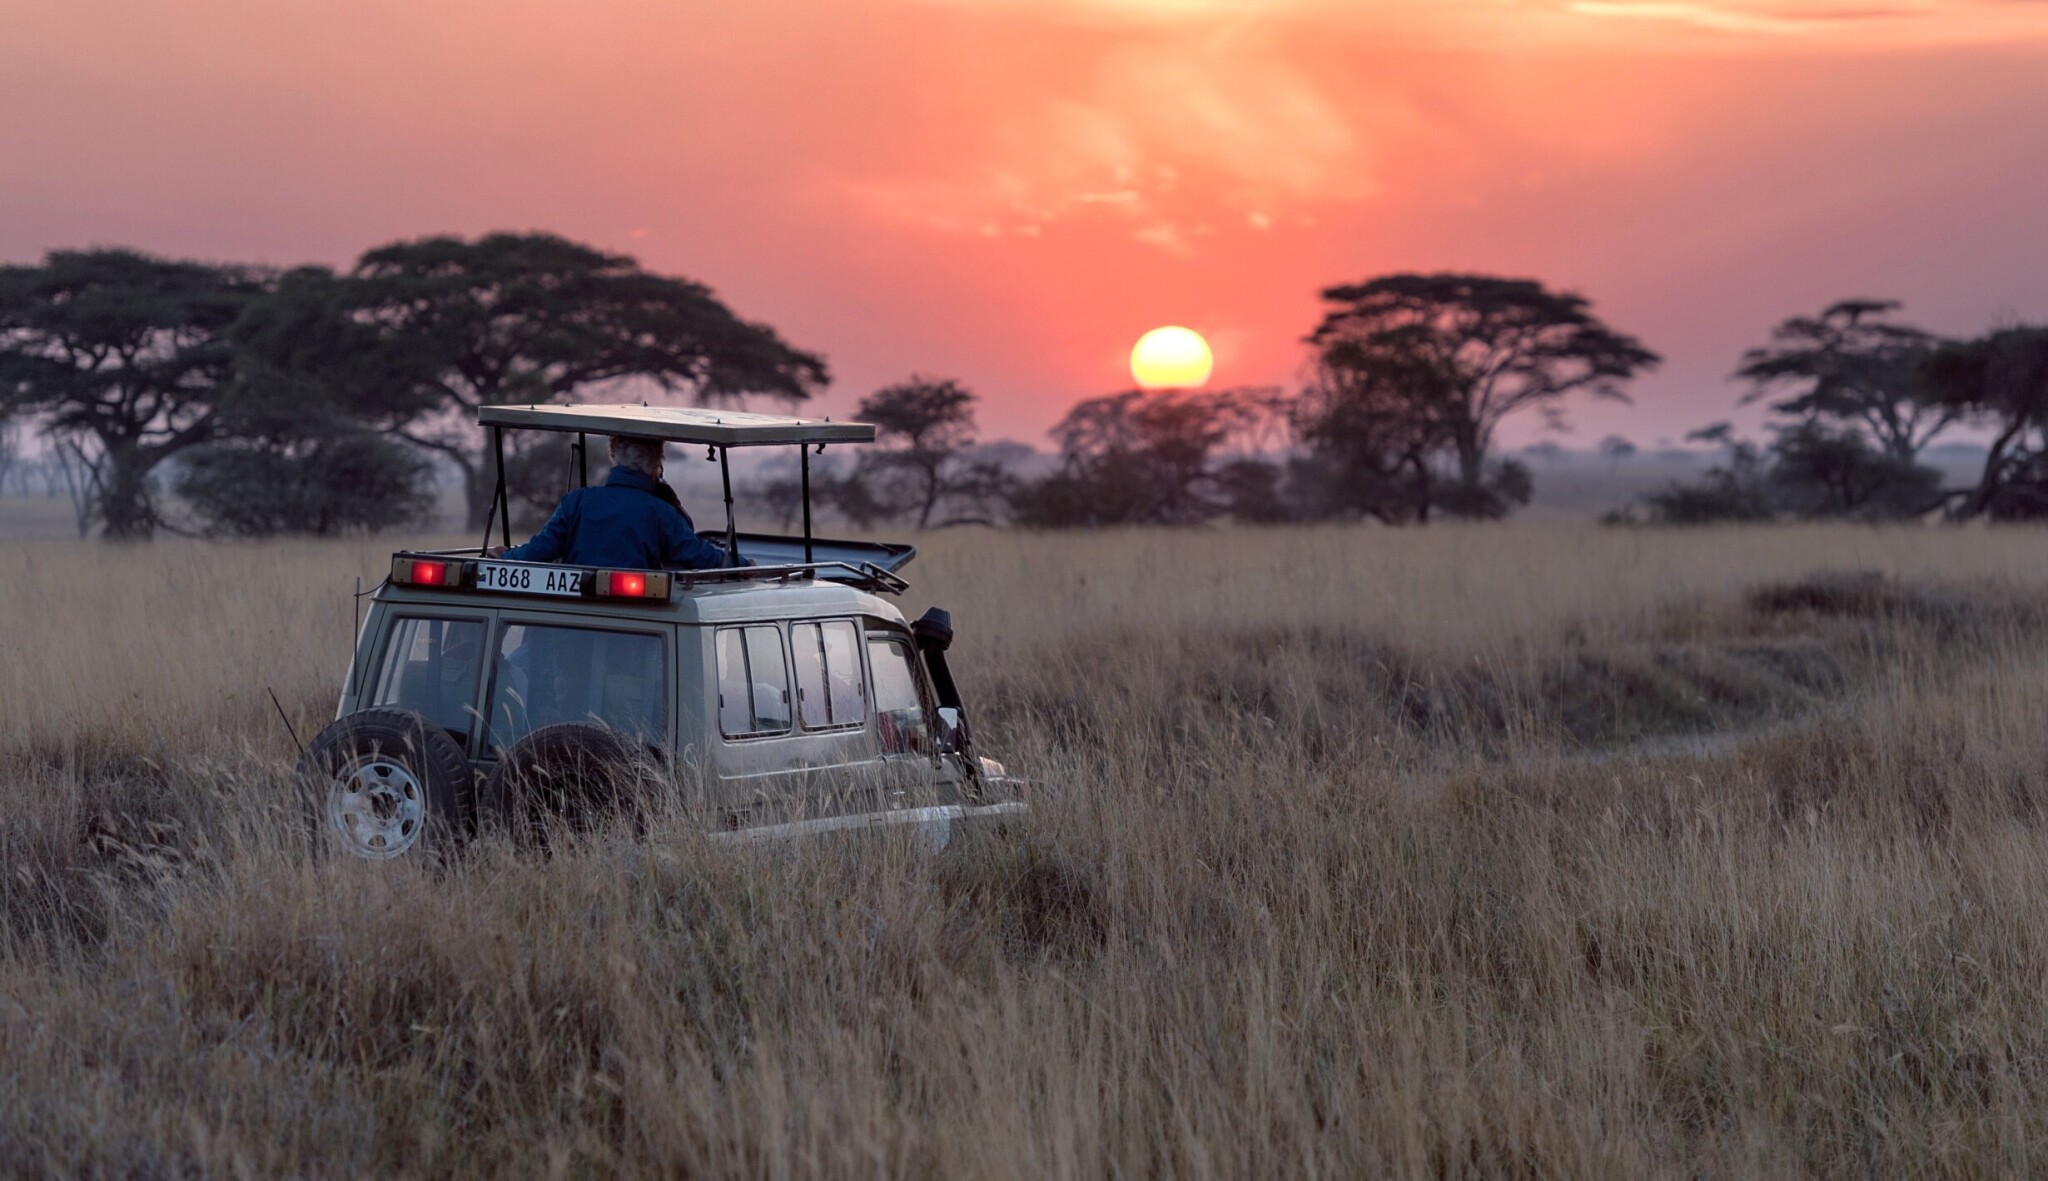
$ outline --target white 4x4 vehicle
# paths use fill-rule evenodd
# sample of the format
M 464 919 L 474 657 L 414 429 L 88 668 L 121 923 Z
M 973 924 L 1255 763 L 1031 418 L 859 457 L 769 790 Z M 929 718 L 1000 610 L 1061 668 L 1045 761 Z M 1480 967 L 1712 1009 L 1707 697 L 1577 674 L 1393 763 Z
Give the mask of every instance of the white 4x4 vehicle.
M 462 840 L 493 814 L 520 830 L 556 819 L 574 822 L 617 802 L 606 797 L 654 779 L 690 786 L 713 834 L 727 840 L 915 824 L 942 843 L 957 825 L 1021 813 L 1021 789 L 996 762 L 973 755 L 962 705 L 946 661 L 951 619 L 935 608 L 913 625 L 881 595 L 906 589 L 896 571 L 915 554 L 908 546 L 818 540 L 810 537 L 807 482 L 803 537 L 739 534 L 731 527 L 729 481 L 727 547 L 758 564 L 711 571 L 626 570 L 495 560 L 478 550 L 399 553 L 372 599 L 334 721 L 317 736 L 298 764 L 325 842 L 356 856 L 380 860 Z M 872 426 L 664 407 L 486 407 L 484 424 L 575 431 L 579 466 L 585 432 L 621 433 L 708 444 L 723 461 L 727 447 L 781 442 L 811 445 L 872 439 Z

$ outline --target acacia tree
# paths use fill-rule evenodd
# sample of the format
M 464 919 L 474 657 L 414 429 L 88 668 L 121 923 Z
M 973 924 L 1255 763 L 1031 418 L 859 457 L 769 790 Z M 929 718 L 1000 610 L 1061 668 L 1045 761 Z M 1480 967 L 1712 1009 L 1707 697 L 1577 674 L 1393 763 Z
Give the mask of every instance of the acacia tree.
M 264 289 L 264 278 L 250 269 L 162 259 L 128 250 L 52 251 L 40 265 L 0 266 L 0 397 L 11 409 L 40 416 L 57 447 L 80 466 L 88 503 L 109 537 L 129 539 L 148 537 L 159 524 L 148 477 L 164 460 L 211 437 L 234 374 L 228 330 Z
M 966 488 L 972 475 L 961 457 L 975 442 L 974 393 L 955 380 L 915 377 L 879 390 L 858 404 L 857 417 L 877 427 L 879 447 L 863 452 L 856 467 L 854 479 L 866 483 L 886 506 L 915 515 L 919 527 L 929 527 L 934 510 L 949 494 Z
M 1049 432 L 1061 448 L 1061 470 L 1016 492 L 1014 506 L 1021 522 L 1038 525 L 1181 524 L 1207 520 L 1230 508 L 1240 479 L 1225 480 L 1215 461 L 1230 442 L 1257 437 L 1279 403 L 1272 391 L 1255 389 L 1207 392 L 1133 391 L 1086 400 L 1075 405 Z
M 1618 434 L 1611 434 L 1601 439 L 1598 445 L 1598 453 L 1610 461 L 1610 475 L 1618 474 L 1621 464 L 1638 453 L 1638 447 L 1626 437 Z
M 1394 274 L 1321 292 L 1330 308 L 1308 340 L 1317 349 L 1319 369 L 1345 379 L 1391 383 L 1390 395 L 1421 422 L 1441 431 L 1454 466 L 1452 486 L 1436 494 L 1446 508 L 1464 515 L 1497 515 L 1527 484 L 1527 470 L 1487 465 L 1498 425 L 1510 414 L 1533 409 L 1560 426 L 1563 399 L 1576 393 L 1627 401 L 1620 385 L 1660 360 L 1631 336 L 1614 331 L 1592 314 L 1587 300 L 1573 293 L 1552 292 L 1535 281 L 1469 274 Z
M 1427 521 L 1436 487 L 1433 458 L 1452 443 L 1445 414 L 1454 402 L 1447 392 L 1431 387 L 1443 373 L 1423 349 L 1420 332 L 1387 333 L 1369 344 L 1369 361 L 1358 341 L 1336 341 L 1318 353 L 1316 375 L 1294 407 L 1293 426 L 1303 452 L 1290 463 L 1290 487 L 1306 513 L 1313 517 L 1371 517 L 1390 524 Z
M 323 535 L 416 523 L 432 508 L 433 470 L 420 451 L 381 433 L 433 408 L 420 374 L 405 363 L 414 341 L 389 337 L 346 314 L 346 284 L 324 267 L 305 267 L 281 275 L 270 292 L 247 307 L 229 333 L 235 361 L 233 396 L 221 399 L 213 440 L 195 447 L 181 464 L 175 490 L 208 531 L 246 536 L 296 532 Z
M 1790 317 L 1774 328 L 1770 344 L 1746 351 L 1735 376 L 1755 384 L 1743 401 L 1754 402 L 1791 388 L 1791 394 L 1770 405 L 1773 411 L 1811 424 L 1831 419 L 1861 427 L 1888 456 L 1911 463 L 1928 442 L 1958 419 L 1960 411 L 1932 394 L 1924 379 L 1926 358 L 1942 341 L 1928 332 L 1889 319 L 1902 305 L 1896 301 L 1859 298 L 1839 301 L 1815 316 Z
M 552 235 L 496 233 L 471 241 L 446 236 L 396 243 L 365 253 L 349 279 L 350 314 L 395 342 L 404 341 L 403 371 L 418 374 L 432 407 L 402 428 L 403 438 L 448 457 L 464 474 L 470 527 L 482 525 L 496 478 L 495 457 L 481 444 L 473 413 L 481 405 L 567 400 L 598 383 L 638 377 L 702 403 L 724 403 L 759 394 L 791 405 L 806 400 L 828 380 L 824 362 L 783 342 L 771 328 L 741 320 L 700 283 L 646 272 L 629 256 L 610 254 Z
M 1931 396 L 1956 413 L 1985 421 L 1994 430 L 1977 486 L 1962 497 L 1954 512 L 1961 516 L 1987 515 L 2004 518 L 2048 517 L 2048 326 L 2017 326 L 1994 331 L 1976 340 L 1947 343 L 1930 354 L 1923 370 Z

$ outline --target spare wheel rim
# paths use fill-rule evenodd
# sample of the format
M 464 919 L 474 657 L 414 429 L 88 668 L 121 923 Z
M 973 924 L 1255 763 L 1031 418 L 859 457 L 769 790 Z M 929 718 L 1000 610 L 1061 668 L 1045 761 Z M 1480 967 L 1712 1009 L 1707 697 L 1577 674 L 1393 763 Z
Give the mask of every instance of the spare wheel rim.
M 353 759 L 335 773 L 329 784 L 326 809 L 329 825 L 347 852 L 366 859 L 385 860 L 400 856 L 417 844 L 425 826 L 426 796 L 417 776 L 404 763 L 379 754 L 366 754 Z

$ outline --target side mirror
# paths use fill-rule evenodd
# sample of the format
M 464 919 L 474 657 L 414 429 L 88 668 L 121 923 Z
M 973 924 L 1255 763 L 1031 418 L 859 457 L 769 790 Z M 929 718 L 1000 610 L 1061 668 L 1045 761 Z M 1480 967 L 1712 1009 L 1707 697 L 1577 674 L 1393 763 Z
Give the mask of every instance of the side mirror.
M 957 707 L 941 706 L 936 711 L 935 737 L 938 751 L 945 753 L 965 754 L 968 744 L 968 732 L 966 718 L 963 710 Z

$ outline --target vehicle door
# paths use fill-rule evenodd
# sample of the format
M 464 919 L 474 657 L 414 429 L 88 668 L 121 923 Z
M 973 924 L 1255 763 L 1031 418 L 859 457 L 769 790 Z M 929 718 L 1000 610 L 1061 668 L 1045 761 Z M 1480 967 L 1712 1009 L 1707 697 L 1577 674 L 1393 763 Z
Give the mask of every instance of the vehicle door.
M 728 826 L 769 823 L 876 808 L 878 799 L 873 752 L 867 734 L 866 681 L 857 622 L 849 618 L 735 623 L 712 628 L 710 639 L 717 744 L 715 802 Z
M 953 800 L 940 799 L 940 777 L 931 723 L 935 706 L 910 634 L 905 630 L 869 619 L 865 625 L 865 650 L 869 668 L 874 738 L 879 755 L 879 772 L 887 808 L 922 807 Z

